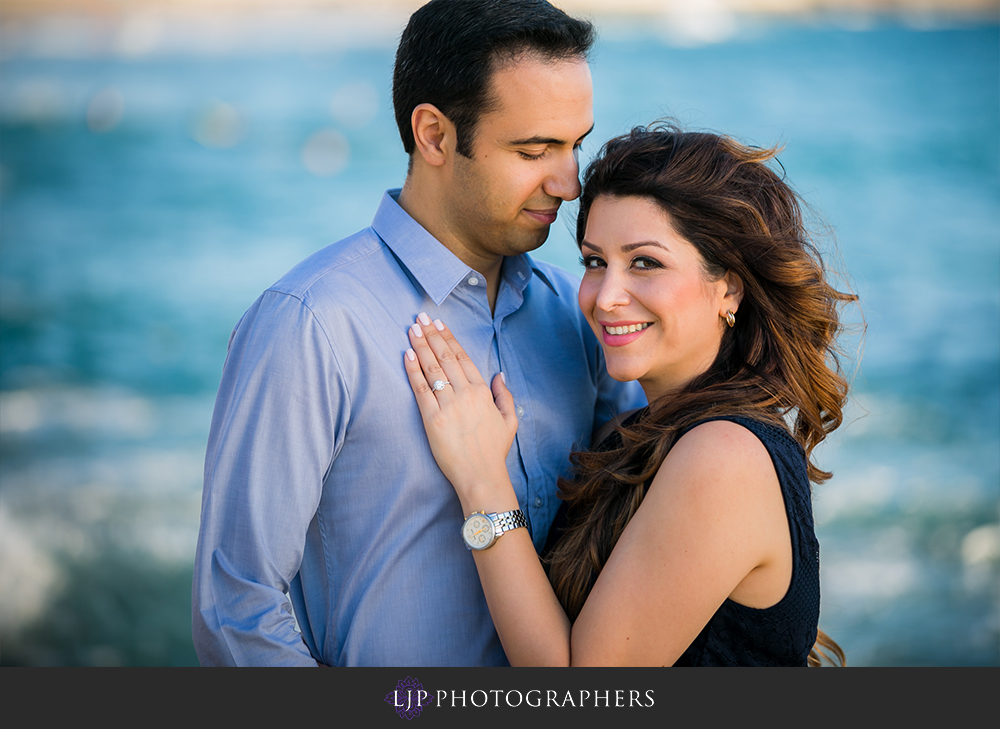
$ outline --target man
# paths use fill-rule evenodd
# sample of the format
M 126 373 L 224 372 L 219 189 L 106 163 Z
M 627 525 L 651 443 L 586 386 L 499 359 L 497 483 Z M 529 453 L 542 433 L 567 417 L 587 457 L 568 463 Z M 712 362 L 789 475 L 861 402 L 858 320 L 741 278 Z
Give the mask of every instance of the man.
M 506 665 L 470 554 L 459 533 L 465 518 L 453 490 L 434 462 L 402 364 L 408 329 L 418 311 L 446 321 L 487 380 L 502 370 L 516 401 L 521 426 L 506 462 L 536 549 L 542 547 L 558 505 L 554 487 L 572 448 L 588 446 L 592 430 L 620 411 L 643 404 L 641 393 L 608 379 L 596 341 L 576 305 L 576 282 L 567 274 L 524 255 L 544 242 L 561 203 L 579 195 L 577 150 L 593 124 L 591 82 L 586 57 L 594 33 L 589 24 L 572 19 L 542 0 L 434 0 L 415 12 L 399 42 L 392 99 L 410 167 L 403 189 L 385 194 L 370 228 L 323 249 L 296 266 L 252 305 L 232 333 L 210 433 L 193 592 L 194 640 L 202 665 Z

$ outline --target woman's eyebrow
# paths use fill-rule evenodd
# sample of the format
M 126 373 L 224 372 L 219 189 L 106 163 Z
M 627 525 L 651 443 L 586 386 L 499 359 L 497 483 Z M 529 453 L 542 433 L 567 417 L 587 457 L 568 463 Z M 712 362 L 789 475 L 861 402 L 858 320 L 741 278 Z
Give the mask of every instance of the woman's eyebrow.
M 622 252 L 630 252 L 639 248 L 647 246 L 651 246 L 656 247 L 668 252 L 671 249 L 659 242 L 654 240 L 647 241 L 642 241 L 626 244 L 621 247 Z M 585 247 L 601 253 L 601 248 L 593 244 L 586 240 L 580 242 L 580 247 Z
M 630 252 L 638 248 L 649 246 L 656 247 L 669 252 L 669 248 L 658 241 L 652 240 L 641 241 L 623 245 L 622 250 L 626 252 Z

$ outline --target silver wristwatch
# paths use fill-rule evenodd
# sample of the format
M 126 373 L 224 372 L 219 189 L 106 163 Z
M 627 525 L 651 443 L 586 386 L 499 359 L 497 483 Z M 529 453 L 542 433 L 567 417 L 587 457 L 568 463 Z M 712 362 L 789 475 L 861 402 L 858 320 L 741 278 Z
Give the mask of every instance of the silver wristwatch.
M 527 527 L 528 523 L 525 514 L 521 509 L 488 514 L 483 511 L 474 512 L 465 520 L 461 531 L 463 539 L 468 549 L 477 551 L 488 549 L 506 532 L 516 528 Z

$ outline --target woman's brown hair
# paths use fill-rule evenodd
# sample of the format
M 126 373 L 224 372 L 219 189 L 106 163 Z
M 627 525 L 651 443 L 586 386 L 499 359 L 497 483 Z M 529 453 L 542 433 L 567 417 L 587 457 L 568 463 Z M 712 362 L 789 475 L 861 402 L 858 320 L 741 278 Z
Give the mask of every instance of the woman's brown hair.
M 811 460 L 813 449 L 841 424 L 848 390 L 835 344 L 842 327 L 838 307 L 857 298 L 828 284 L 822 257 L 805 230 L 800 200 L 784 179 L 769 166 L 779 150 L 744 146 L 729 137 L 700 132 L 684 132 L 666 122 L 639 128 L 609 141 L 585 172 L 577 228 L 577 244 L 583 240 L 592 203 L 600 196 L 647 198 L 667 212 L 676 230 L 700 251 L 708 279 L 717 280 L 729 272 L 740 276 L 744 290 L 736 327 L 725 328 L 718 355 L 710 368 L 680 391 L 652 401 L 647 412 L 628 427 L 618 427 L 623 446 L 607 450 L 572 453 L 573 475 L 559 482 L 561 496 L 567 503 L 573 526 L 565 531 L 546 560 L 550 579 L 571 620 L 575 620 L 621 533 L 642 502 L 646 489 L 681 432 L 701 420 L 718 416 L 746 416 L 788 429 L 806 453 L 809 481 L 820 483 L 831 477 Z M 808 665 L 820 665 L 821 659 L 845 665 L 844 651 L 820 630 Z

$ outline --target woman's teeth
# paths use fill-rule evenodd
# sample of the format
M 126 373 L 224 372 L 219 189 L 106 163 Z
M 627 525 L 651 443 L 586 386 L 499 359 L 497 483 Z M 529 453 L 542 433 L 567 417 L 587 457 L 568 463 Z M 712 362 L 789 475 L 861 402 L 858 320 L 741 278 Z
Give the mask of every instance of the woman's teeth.
M 604 328 L 607 333 L 613 335 L 620 335 L 640 331 L 648 327 L 651 323 L 634 324 L 625 326 L 617 326 L 611 327 L 605 326 Z

